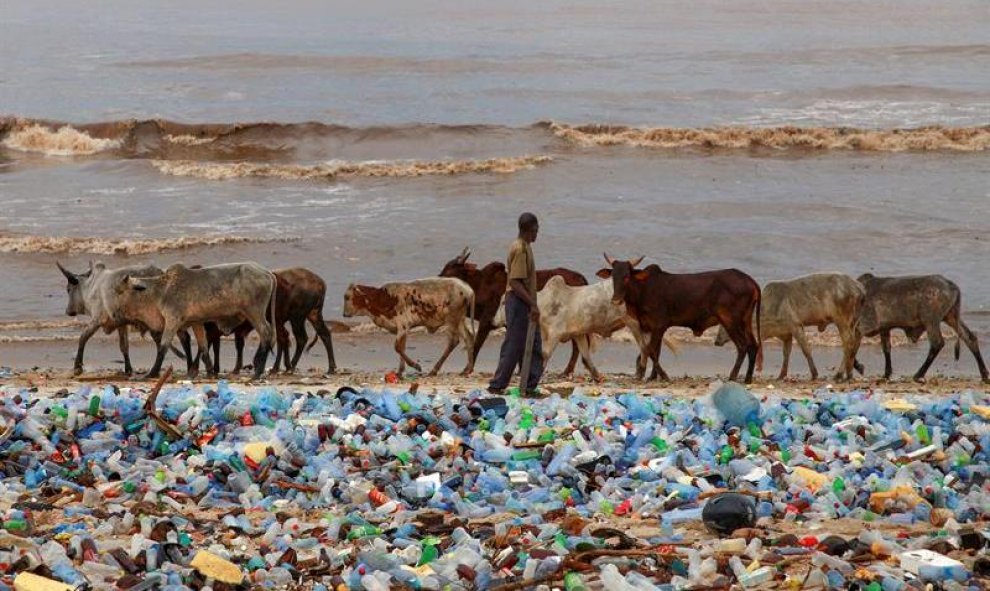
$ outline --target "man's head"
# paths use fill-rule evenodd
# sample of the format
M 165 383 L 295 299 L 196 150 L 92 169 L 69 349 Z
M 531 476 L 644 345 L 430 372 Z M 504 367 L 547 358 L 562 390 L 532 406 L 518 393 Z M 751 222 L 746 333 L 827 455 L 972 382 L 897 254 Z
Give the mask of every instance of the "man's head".
M 536 241 L 539 228 L 539 224 L 537 218 L 533 213 L 526 212 L 521 214 L 518 221 L 519 237 L 524 239 L 527 243 L 532 243 Z

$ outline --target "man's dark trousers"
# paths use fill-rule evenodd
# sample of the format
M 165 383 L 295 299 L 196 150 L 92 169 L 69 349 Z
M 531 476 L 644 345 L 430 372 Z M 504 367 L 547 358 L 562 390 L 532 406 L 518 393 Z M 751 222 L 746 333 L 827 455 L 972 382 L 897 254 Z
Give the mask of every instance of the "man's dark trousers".
M 498 366 L 490 384 L 491 388 L 500 390 L 507 388 L 517 367 L 521 364 L 525 349 L 530 310 L 528 305 L 514 293 L 510 292 L 505 297 L 506 331 L 505 338 L 501 347 Z M 533 390 L 537 388 L 543 372 L 542 345 L 541 332 L 538 325 L 535 330 L 535 334 L 530 372 L 526 389 Z

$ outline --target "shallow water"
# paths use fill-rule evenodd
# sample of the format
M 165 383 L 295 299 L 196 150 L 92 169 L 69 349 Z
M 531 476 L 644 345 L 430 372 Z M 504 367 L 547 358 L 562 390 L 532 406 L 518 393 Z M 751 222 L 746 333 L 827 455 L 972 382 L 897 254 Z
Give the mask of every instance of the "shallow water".
M 830 269 L 857 274 L 942 273 L 961 284 L 967 321 L 978 331 L 990 331 L 990 283 L 985 276 L 990 247 L 990 92 L 987 6 L 981 2 L 622 2 L 504 2 L 485 7 L 443 0 L 414 3 L 302 3 L 290 10 L 269 3 L 137 5 L 9 2 L 0 15 L 0 34 L 9 50 L 0 56 L 0 176 L 0 320 L 58 318 L 64 307 L 64 281 L 53 266 L 55 258 L 80 271 L 91 257 L 115 264 L 139 261 L 205 263 L 251 259 L 273 267 L 305 265 L 328 279 L 328 317 L 338 316 L 345 285 L 432 275 L 467 244 L 479 263 L 502 258 L 520 210 L 535 210 L 544 228 L 535 249 L 541 265 L 574 267 L 590 277 L 601 265 L 601 253 L 647 257 L 672 271 L 690 271 L 735 266 L 763 281 Z M 558 127 L 540 121 L 631 125 L 660 131 Z M 936 125 L 925 131 L 890 131 Z

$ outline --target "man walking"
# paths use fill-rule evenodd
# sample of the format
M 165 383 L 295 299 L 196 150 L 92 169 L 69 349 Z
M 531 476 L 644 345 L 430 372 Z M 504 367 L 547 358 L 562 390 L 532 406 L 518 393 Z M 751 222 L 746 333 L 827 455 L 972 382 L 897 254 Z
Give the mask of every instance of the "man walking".
M 537 304 L 537 290 L 536 267 L 531 244 L 536 241 L 539 227 L 536 215 L 527 212 L 520 216 L 518 222 L 518 237 L 510 247 L 507 262 L 508 282 L 505 300 L 506 334 L 501 348 L 498 366 L 489 386 L 489 392 L 496 394 L 502 393 L 508 385 L 516 368 L 522 361 L 526 346 L 527 332 L 530 322 L 536 324 L 529 375 L 526 379 L 526 394 L 535 395 L 543 370 L 542 347 L 539 325 L 539 310 Z

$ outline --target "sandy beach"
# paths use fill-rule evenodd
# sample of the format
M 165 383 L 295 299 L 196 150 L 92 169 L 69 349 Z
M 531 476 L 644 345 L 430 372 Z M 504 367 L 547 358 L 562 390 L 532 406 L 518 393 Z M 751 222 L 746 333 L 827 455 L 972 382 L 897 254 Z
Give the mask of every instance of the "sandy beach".
M 980 382 L 974 361 L 964 347 L 959 362 L 952 359 L 952 340 L 942 351 L 922 385 L 909 379 L 927 354 L 927 342 L 900 345 L 893 350 L 894 377 L 889 383 L 880 379 L 884 360 L 878 345 L 864 344 L 858 357 L 866 367 L 866 374 L 846 384 L 832 380 L 842 350 L 820 345 L 812 350 L 821 375 L 818 381 L 810 381 L 805 360 L 796 347 L 792 354 L 790 376 L 782 382 L 776 379 L 781 360 L 781 347 L 774 341 L 767 341 L 764 371 L 755 378 L 754 390 L 788 396 L 806 396 L 823 387 L 831 387 L 837 392 L 869 388 L 895 392 L 944 394 L 968 390 L 987 391 L 990 387 Z M 665 349 L 660 360 L 673 379 L 669 382 L 641 382 L 634 378 L 635 345 L 621 341 L 602 339 L 592 357 L 607 379 L 595 384 L 580 365 L 571 380 L 559 376 L 570 354 L 570 345 L 562 344 L 555 352 L 543 382 L 546 388 L 565 393 L 579 386 L 590 392 L 612 393 L 625 390 L 692 396 L 707 393 L 712 382 L 725 378 L 735 357 L 732 349 L 701 343 L 679 343 L 676 355 Z M 246 371 L 235 377 L 227 373 L 234 363 L 234 343 L 226 338 L 221 345 L 221 376 L 229 381 L 332 389 L 346 384 L 380 386 L 397 365 L 390 335 L 379 333 L 344 333 L 333 334 L 338 372 L 331 376 L 325 375 L 326 359 L 321 345 L 304 354 L 294 374 L 267 375 L 256 383 Z M 76 348 L 75 339 L 0 343 L 0 366 L 10 367 L 16 375 L 6 383 L 27 384 L 58 389 L 82 382 L 142 382 L 138 374 L 128 380 L 121 376 L 122 362 L 115 336 L 97 335 L 87 345 L 84 373 L 76 378 L 71 370 Z M 404 381 L 438 389 L 459 392 L 485 387 L 496 363 L 501 337 L 496 334 L 487 341 L 477 361 L 477 372 L 468 378 L 459 375 L 466 358 L 460 348 L 452 354 L 439 376 L 431 377 L 408 371 Z M 419 333 L 409 339 L 409 354 L 428 368 L 442 351 L 444 337 Z M 147 369 L 155 353 L 150 339 L 131 335 L 131 357 L 137 373 Z M 170 354 L 165 363 L 175 367 L 174 380 L 186 380 L 185 362 Z M 257 343 L 250 339 L 244 351 L 248 363 Z M 202 374 L 194 382 L 206 384 L 217 381 Z

